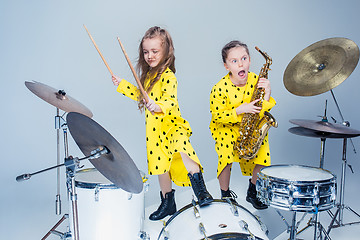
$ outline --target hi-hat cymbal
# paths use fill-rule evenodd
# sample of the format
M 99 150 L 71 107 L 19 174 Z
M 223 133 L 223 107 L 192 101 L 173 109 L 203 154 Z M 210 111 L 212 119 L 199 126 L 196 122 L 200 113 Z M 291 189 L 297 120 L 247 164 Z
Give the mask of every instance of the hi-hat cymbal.
M 52 105 L 66 112 L 77 112 L 87 116 L 91 118 L 93 115 L 91 111 L 85 106 L 67 94 L 62 90 L 56 90 L 56 89 L 39 82 L 34 81 L 32 82 L 25 81 L 25 84 L 28 89 L 40 98 Z
M 302 127 L 293 127 L 288 129 L 289 132 L 297 135 L 309 137 L 320 138 L 350 138 L 355 137 L 360 135 L 360 133 L 358 134 L 344 134 L 334 133 L 319 131 L 314 130 Z
M 108 149 L 109 153 L 102 155 L 98 158 L 88 160 L 93 164 L 95 168 L 118 187 L 128 192 L 135 193 L 141 193 L 143 186 L 142 178 L 140 172 L 131 158 L 122 146 L 117 142 L 115 138 L 96 122 L 90 118 L 79 113 L 71 112 L 67 114 L 67 123 L 71 134 L 78 146 L 85 156 L 90 156 L 92 151 L 100 147 L 104 147 Z
M 338 135 L 349 138 L 358 136 L 360 135 L 360 131 L 351 128 L 340 124 L 333 124 L 326 121 L 304 120 L 306 119 L 291 119 L 290 122 L 304 128 L 310 129 L 316 131 L 321 132 L 326 135 L 326 134 L 330 135 L 330 133 L 334 135 Z
M 334 88 L 343 82 L 353 71 L 357 65 L 359 58 L 359 49 L 355 42 L 349 39 L 343 38 L 331 38 L 319 41 L 311 45 L 304 49 L 292 59 L 285 70 L 283 79 L 286 89 L 293 94 L 300 96 L 311 96 L 321 94 Z

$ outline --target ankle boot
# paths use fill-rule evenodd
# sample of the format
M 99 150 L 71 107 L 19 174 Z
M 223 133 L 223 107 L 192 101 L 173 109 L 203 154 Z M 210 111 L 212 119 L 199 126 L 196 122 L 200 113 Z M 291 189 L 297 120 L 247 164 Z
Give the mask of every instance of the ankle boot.
M 226 191 L 225 191 L 221 189 L 221 199 L 223 200 L 230 199 L 233 203 L 237 203 L 235 199 L 236 197 L 237 199 L 237 197 L 236 193 L 229 189 Z
M 246 200 L 253 205 L 253 207 L 260 210 L 262 209 L 266 209 L 269 207 L 265 204 L 264 204 L 258 199 L 257 194 L 256 187 L 251 181 L 251 179 L 249 179 L 249 188 L 248 188 Z
M 165 194 L 165 198 L 164 198 L 162 193 L 160 190 L 161 203 L 157 210 L 150 215 L 149 218 L 149 219 L 154 221 L 156 220 L 160 220 L 169 215 L 175 214 L 176 210 L 175 198 L 174 196 L 175 190 L 173 189 L 172 191 Z
M 196 196 L 198 200 L 199 206 L 202 207 L 202 206 L 210 204 L 212 202 L 213 198 L 207 190 L 205 184 L 201 171 L 198 173 L 194 173 L 192 176 L 189 172 L 188 175 L 190 179 L 193 191 Z

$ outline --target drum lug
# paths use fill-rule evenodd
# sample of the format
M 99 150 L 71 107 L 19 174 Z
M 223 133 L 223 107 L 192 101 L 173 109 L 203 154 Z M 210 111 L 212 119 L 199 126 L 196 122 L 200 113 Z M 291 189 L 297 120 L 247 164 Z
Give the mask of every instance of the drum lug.
M 226 200 L 230 206 L 231 212 L 232 212 L 234 216 L 238 217 L 239 215 L 237 207 L 233 204 L 229 198 L 226 198 Z
M 150 240 L 150 235 L 144 231 L 140 231 L 138 236 L 139 238 L 139 240 Z
M 260 225 L 261 230 L 267 235 L 268 235 L 269 231 L 266 225 L 261 221 L 260 216 L 256 215 L 253 216 L 257 219 L 257 220 Z
M 242 220 L 238 222 L 241 228 L 247 231 L 250 235 L 249 239 L 254 240 L 256 240 L 255 236 L 253 235 L 248 226 L 247 222 L 246 222 L 243 220 Z
M 99 194 L 100 190 L 99 186 L 96 186 L 95 189 L 95 201 L 98 202 L 99 200 Z
M 196 203 L 193 197 L 192 202 L 192 204 L 194 212 L 194 214 L 195 218 L 199 218 L 200 217 L 200 213 L 197 207 L 196 208 Z

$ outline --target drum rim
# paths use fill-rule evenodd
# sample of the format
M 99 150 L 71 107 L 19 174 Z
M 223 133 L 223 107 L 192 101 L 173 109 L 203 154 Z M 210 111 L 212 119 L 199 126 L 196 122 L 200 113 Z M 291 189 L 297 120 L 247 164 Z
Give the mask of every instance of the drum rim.
M 174 213 L 164 224 L 159 234 L 158 239 L 159 240 L 165 229 L 173 220 L 175 218 L 183 212 L 188 209 L 194 206 L 193 205 L 192 203 L 189 203 Z M 232 205 L 233 204 L 250 214 L 253 218 L 259 225 L 263 224 L 258 218 L 257 219 L 253 213 L 252 213 L 247 209 L 241 205 L 237 203 L 233 203 L 232 201 Z M 224 203 L 229 204 L 226 200 L 218 199 L 213 199 L 210 205 L 204 207 L 208 207 L 211 206 L 212 203 Z M 263 238 L 257 238 L 261 240 Z M 196 202 L 197 204 L 198 206 L 198 202 Z
M 274 179 L 279 180 L 283 182 L 302 183 L 319 183 L 336 181 L 336 177 L 333 173 L 328 170 L 317 167 L 308 166 L 304 165 L 290 164 L 277 164 L 279 165 L 274 165 L 268 166 L 261 168 L 259 173 L 258 174 L 259 178 L 264 178 L 265 176 Z M 327 172 L 328 173 L 332 176 L 332 178 L 314 181 L 315 180 L 300 180 L 302 181 L 296 180 L 292 180 L 276 177 L 272 176 L 262 172 L 263 169 L 265 169 L 273 167 L 283 167 L 285 166 L 302 167 L 306 168 L 315 169 Z
M 82 169 L 76 172 L 75 177 L 75 186 L 78 187 L 86 189 L 96 189 L 94 188 L 103 189 L 122 189 L 117 187 L 116 186 L 114 183 L 103 183 L 87 182 L 83 182 L 79 180 L 76 180 L 76 174 L 83 173 L 93 172 L 97 172 L 101 174 L 96 168 L 85 168 L 87 169 Z M 103 177 L 107 179 L 105 176 Z M 109 180 L 108 180 L 108 181 L 112 182 Z

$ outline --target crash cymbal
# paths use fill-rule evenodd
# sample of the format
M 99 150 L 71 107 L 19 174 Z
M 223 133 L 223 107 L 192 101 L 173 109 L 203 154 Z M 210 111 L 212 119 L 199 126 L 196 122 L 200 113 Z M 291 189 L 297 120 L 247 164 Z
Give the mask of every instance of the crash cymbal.
M 333 124 L 326 121 L 319 121 L 300 119 L 291 119 L 290 122 L 299 126 L 305 128 L 324 133 L 325 134 L 329 134 L 329 133 L 333 134 L 342 135 L 350 137 L 360 136 L 360 131 L 351 128 L 343 125 L 341 124 Z
M 350 138 L 355 137 L 360 135 L 360 134 L 343 134 L 333 133 L 318 131 L 302 127 L 293 127 L 288 129 L 289 132 L 297 135 L 309 137 L 320 138 Z
M 102 155 L 98 158 L 89 160 L 95 168 L 118 187 L 128 192 L 135 193 L 141 193 L 143 186 L 142 178 L 140 172 L 131 158 L 122 146 L 117 142 L 115 138 L 96 122 L 90 118 L 79 113 L 71 112 L 67 114 L 67 123 L 71 134 L 76 143 L 85 156 L 90 156 L 94 150 L 100 147 L 104 147 L 109 150 L 109 153 Z
M 359 49 L 355 42 L 349 39 L 343 38 L 331 38 L 319 41 L 307 47 L 294 57 L 288 65 L 284 73 L 283 81 L 287 90 L 292 93 L 299 96 L 311 96 L 320 94 L 328 91 L 334 88 L 343 82 L 353 71 L 357 65 L 359 58 Z
M 39 82 L 33 81 L 34 82 L 25 81 L 25 84 L 28 89 L 40 98 L 52 105 L 66 112 L 76 112 L 81 113 L 91 118 L 93 115 L 91 111 L 86 107 L 82 104 L 67 94 L 62 90 L 56 90 L 56 89 Z

